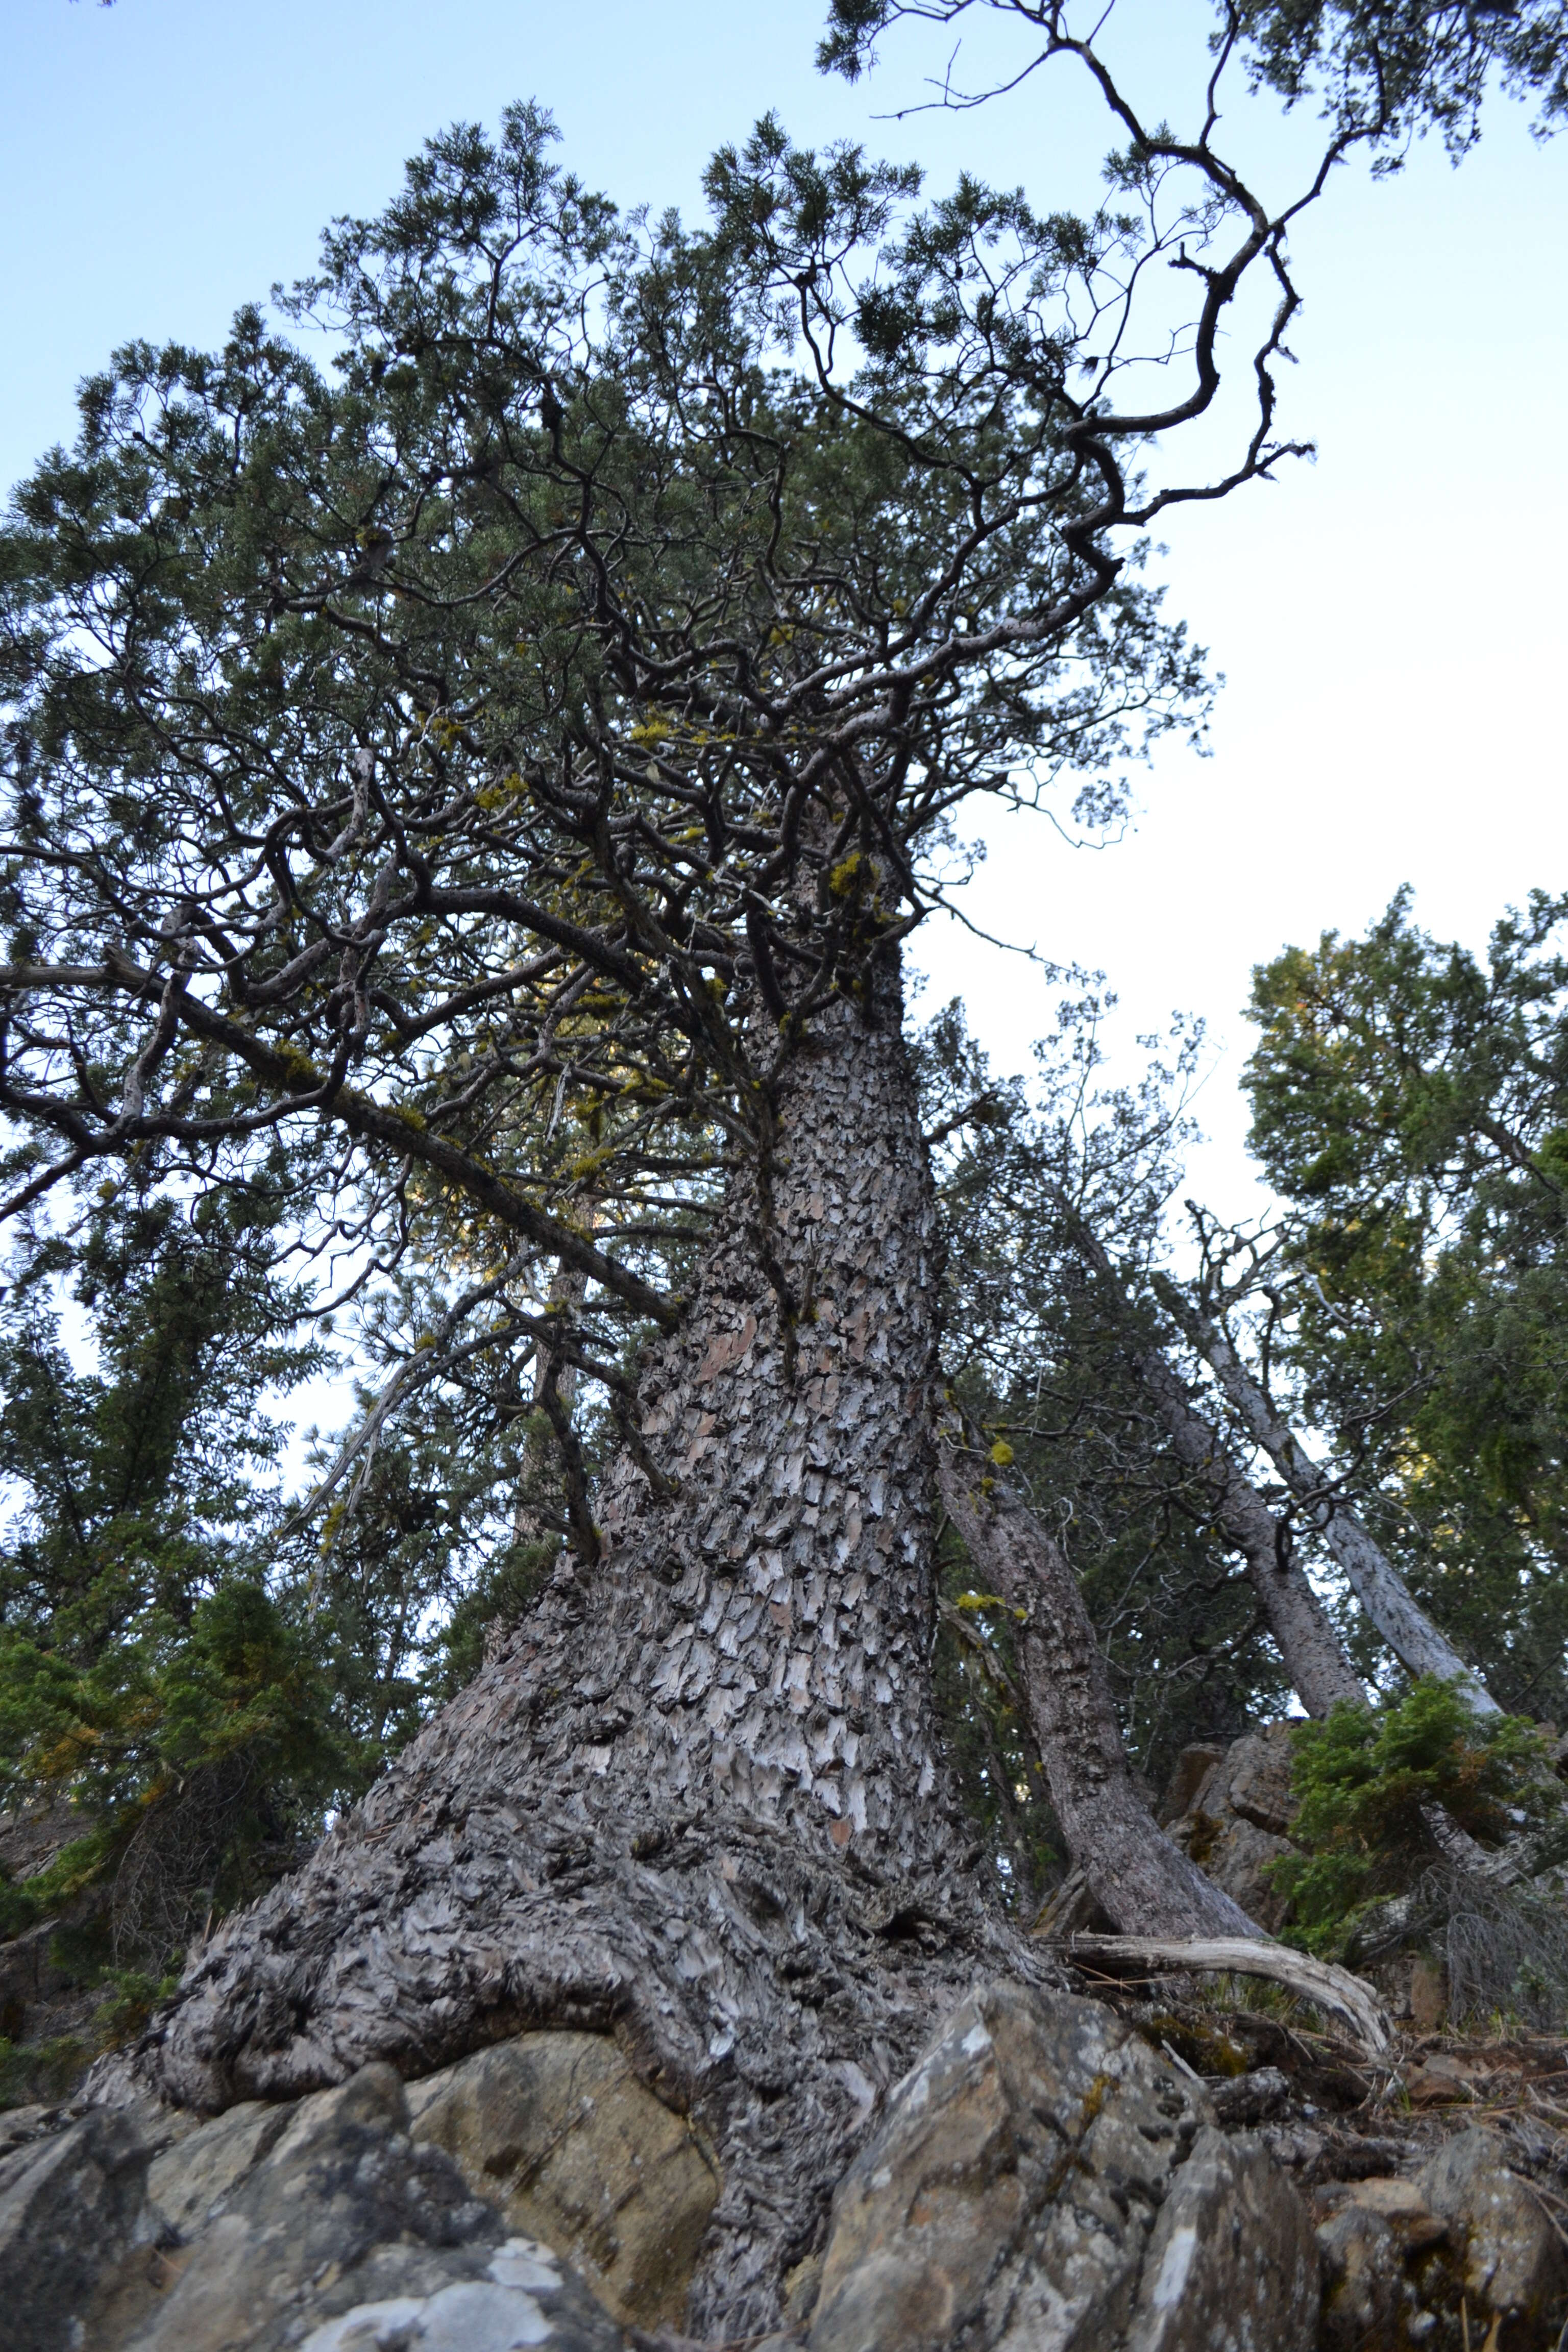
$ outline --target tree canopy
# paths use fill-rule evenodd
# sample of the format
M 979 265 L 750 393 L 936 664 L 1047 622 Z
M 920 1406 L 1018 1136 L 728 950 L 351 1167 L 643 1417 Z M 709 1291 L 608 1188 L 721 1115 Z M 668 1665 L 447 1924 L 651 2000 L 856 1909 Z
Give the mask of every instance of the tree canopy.
M 1206 712 L 1205 663 L 1142 572 L 1150 529 L 1176 506 L 1229 496 L 1307 448 L 1279 420 L 1277 379 L 1299 303 L 1289 231 L 1352 154 L 1387 170 L 1429 128 L 1462 154 L 1489 79 L 1564 111 L 1568 19 L 1559 0 L 1509 8 L 1240 4 L 1217 7 L 1195 117 L 1178 128 L 1138 112 L 1086 13 L 989 0 L 1021 39 L 1019 71 L 1079 69 L 1113 142 L 1102 184 L 1070 210 L 965 178 L 933 198 L 912 167 L 798 148 L 771 116 L 710 163 L 702 224 L 623 215 L 558 164 L 540 107 L 433 138 L 380 216 L 333 224 L 314 278 L 239 314 L 221 351 L 131 344 L 82 389 L 78 430 L 17 488 L 0 531 L 0 1215 L 11 1238 L 3 1444 L 23 1505 L 1 1566 L 12 1788 L 69 1784 L 99 1809 L 89 1871 L 161 1852 L 178 1897 L 137 1914 L 159 1958 L 191 1928 L 193 1888 L 221 1903 L 349 1795 L 478 1657 L 488 1615 L 524 1609 L 561 1541 L 596 1559 L 598 1468 L 618 1444 L 660 1485 L 633 1408 L 640 1349 L 672 1328 L 736 1170 L 755 1183 L 757 1251 L 792 1349 L 815 1310 L 773 1244 L 781 1081 L 832 1006 L 868 1003 L 894 948 L 963 892 L 959 814 L 979 796 L 1114 820 L 1130 759 Z M 1521 1707 L 1561 1683 L 1561 902 L 1543 898 L 1500 928 L 1488 968 L 1415 932 L 1402 900 L 1368 940 L 1289 953 L 1258 978 L 1254 1137 L 1286 1219 L 1249 1256 L 1210 1233 L 1213 1281 L 1430 1603 Z M 1097 994 L 1079 976 L 1032 1086 L 997 1083 L 954 1011 L 921 1048 L 947 1248 L 947 1373 L 1066 1539 L 1141 1760 L 1157 1774 L 1187 1738 L 1230 1733 L 1289 1688 L 1204 1480 L 1175 1454 L 1137 1376 L 1138 1349 L 1168 1347 L 1212 1405 L 1152 1280 L 1180 1166 L 1190 1032 L 1142 1087 L 1098 1092 Z M 945 1661 L 976 1802 L 1026 1885 L 1050 1843 L 1009 1676 L 1009 1629 L 949 1539 Z M 362 1316 L 359 1410 L 303 1498 L 278 1486 L 273 1404 Z M 1266 195 L 1226 154 L 1224 107 L 1243 95 L 1320 110 L 1321 141 L 1300 184 Z M 854 76 L 901 17 L 950 25 L 983 0 L 836 0 L 824 61 Z M 1085 1278 L 1074 1231 L 1087 1223 L 1129 1276 L 1131 1324 Z M 88 1322 L 98 1368 L 72 1360 L 70 1318 Z
M 1563 1146 L 1568 1062 L 1562 899 L 1540 891 L 1497 923 L 1485 958 L 1422 931 L 1404 891 L 1363 940 L 1325 935 L 1315 950 L 1289 950 L 1257 974 L 1252 1010 L 1259 1038 L 1247 1071 L 1255 1149 L 1286 1213 L 1261 1269 L 1238 1255 L 1225 1275 L 1255 1285 L 1271 1325 L 1269 1349 L 1418 1586 L 1515 1706 L 1556 1716 L 1565 1701 L 1563 1455 L 1568 1360 L 1564 1354 Z

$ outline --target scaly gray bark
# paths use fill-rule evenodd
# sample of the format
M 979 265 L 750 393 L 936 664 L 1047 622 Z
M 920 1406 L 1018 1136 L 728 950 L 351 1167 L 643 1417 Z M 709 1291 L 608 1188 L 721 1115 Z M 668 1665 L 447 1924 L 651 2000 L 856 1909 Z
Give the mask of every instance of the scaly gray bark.
M 1166 1937 L 1260 1937 L 1265 1932 L 1163 1833 L 1131 1771 L 1093 1628 L 1069 1563 L 1024 1497 L 988 1462 L 980 1441 L 955 1407 L 951 1408 L 939 1441 L 938 1465 L 942 1499 L 984 1586 L 1022 1615 L 1016 1644 L 1020 1675 L 1056 1817 L 1073 1857 L 1101 1907 L 1119 1929 Z
M 770 1229 L 753 1174 L 741 1171 L 683 1323 L 651 1349 L 640 1388 L 641 1435 L 654 1476 L 627 1455 L 613 1465 L 600 1506 L 605 1556 L 594 1570 L 563 1561 L 536 1609 L 294 1876 L 217 1932 L 153 2030 L 139 2063 L 165 2095 L 203 2107 L 308 2090 L 382 2057 L 410 2075 L 529 2024 L 613 2031 L 655 2091 L 695 2117 L 724 2180 L 688 2314 L 695 2333 L 744 2337 L 775 2323 L 784 2275 L 818 2241 L 829 2199 L 883 2090 L 905 2071 L 934 2021 L 986 1972 L 1048 1980 L 1051 1962 L 994 1909 L 941 1753 L 929 1672 L 934 1603 L 932 1488 L 937 1277 L 934 1210 L 892 978 L 873 1011 L 831 1006 L 779 1077 Z M 769 1258 L 797 1310 L 795 1328 L 764 1268 Z
M 1365 1704 L 1366 1692 L 1325 1610 L 1295 1556 L 1288 1529 L 1275 1516 L 1210 1425 L 1194 1410 L 1184 1384 L 1162 1350 L 1132 1338 L 1130 1354 L 1177 1454 L 1212 1490 L 1215 1520 L 1240 1554 L 1291 1683 L 1310 1716 L 1323 1716 L 1341 1698 Z M 1078 1224 L 1074 1234 L 1082 1253 L 1110 1290 L 1116 1311 L 1131 1334 L 1136 1330 L 1131 1305 L 1106 1251 L 1089 1229 Z
M 1331 1481 L 1308 1455 L 1220 1328 L 1186 1309 L 1181 1318 L 1194 1345 L 1201 1351 L 1249 1434 L 1268 1454 L 1290 1492 L 1314 1506 L 1311 1519 L 1363 1609 L 1397 1658 L 1414 1676 L 1427 1675 L 1456 1682 L 1459 1694 L 1475 1715 L 1484 1717 L 1501 1711 L 1480 1679 L 1426 1616 L 1387 1557 L 1353 1510 L 1335 1492 Z

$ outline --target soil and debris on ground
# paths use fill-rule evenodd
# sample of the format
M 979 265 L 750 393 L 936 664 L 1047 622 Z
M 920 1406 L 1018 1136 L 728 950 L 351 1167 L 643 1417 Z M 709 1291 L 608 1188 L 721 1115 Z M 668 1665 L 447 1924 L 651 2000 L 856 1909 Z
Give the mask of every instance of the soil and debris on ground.
M 1419 2030 L 1406 2018 L 1387 2063 L 1377 2063 L 1274 1987 L 1224 1979 L 1207 1991 L 1192 1983 L 1120 1979 L 1078 1968 L 1077 1989 L 1102 2000 L 1202 2083 L 1225 2128 L 1257 2131 L 1309 2200 L 1325 2264 L 1322 2352 L 1568 2352 L 1568 2038 L 1502 2031 Z

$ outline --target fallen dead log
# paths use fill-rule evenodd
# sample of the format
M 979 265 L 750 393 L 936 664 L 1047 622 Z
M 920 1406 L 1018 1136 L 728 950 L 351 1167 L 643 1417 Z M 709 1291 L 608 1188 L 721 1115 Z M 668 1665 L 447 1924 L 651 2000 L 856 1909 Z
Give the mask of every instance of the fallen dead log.
M 1202 1971 L 1246 1974 L 1273 1980 L 1347 2024 L 1369 2057 L 1385 2058 L 1393 2048 L 1393 2029 L 1388 2014 L 1371 1986 L 1350 1971 L 1276 1943 L 1239 1938 L 1201 1939 L 1160 1939 L 1081 1933 L 1063 1939 L 1059 1948 L 1072 1958 L 1171 1971 Z

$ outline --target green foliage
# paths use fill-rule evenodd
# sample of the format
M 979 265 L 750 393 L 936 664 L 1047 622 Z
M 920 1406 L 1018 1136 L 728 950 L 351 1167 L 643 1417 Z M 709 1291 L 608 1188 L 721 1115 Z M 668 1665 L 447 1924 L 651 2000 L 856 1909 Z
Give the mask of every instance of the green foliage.
M 329 1811 L 353 1800 L 442 1696 L 478 1664 L 485 1623 L 522 1610 L 560 1547 L 544 1511 L 530 1546 L 508 1525 L 532 1416 L 518 1386 L 526 1363 L 510 1332 L 422 1381 L 419 1412 L 363 1449 L 328 1516 L 323 1544 L 309 1516 L 289 1511 L 277 1481 L 279 1399 L 326 1360 L 298 1292 L 281 1278 L 272 1219 L 289 1169 L 269 1195 L 226 1201 L 145 1185 L 89 1205 L 72 1240 L 36 1236 L 0 1324 L 0 1454 L 16 1508 L 0 1537 L 0 1806 L 68 1802 L 78 1831 L 45 1870 L 0 1890 L 0 1937 L 59 1916 L 58 1958 L 89 1984 L 115 1958 L 162 1968 L 202 1922 L 258 1891 L 315 1839 Z M 443 1299 L 411 1266 L 361 1322 L 366 1354 L 425 1372 Z M 548 1463 L 533 1465 L 542 1506 L 553 1489 Z
M 1476 1717 L 1452 1685 L 1424 1677 L 1395 1702 L 1374 1708 L 1340 1703 L 1324 1719 L 1302 1723 L 1295 1731 L 1298 1809 L 1289 1834 L 1303 1854 L 1284 1857 L 1271 1866 L 1275 1883 L 1294 1906 L 1289 1937 L 1323 1957 L 1341 1958 L 1352 1945 L 1358 1923 L 1371 1906 L 1409 1892 L 1441 1856 L 1427 1817 L 1436 1807 L 1483 1847 L 1496 1847 L 1513 1835 L 1560 1822 L 1565 1793 L 1550 1768 L 1545 1742 L 1532 1723 L 1513 1717 Z
M 79 2030 L 19 2042 L 10 2036 L 0 2036 L 0 2110 L 37 2102 L 52 2103 L 68 2098 L 87 2066 L 104 2052 L 123 2046 L 142 2032 L 157 2003 L 174 1990 L 177 1979 L 172 1972 L 158 1978 L 142 1970 L 100 1968 L 92 1971 L 92 1981 L 106 1996 L 95 2004 L 89 2020 Z
M 1477 142 L 1483 96 L 1496 82 L 1515 97 L 1537 97 L 1542 127 L 1552 128 L 1568 110 L 1568 26 L 1560 0 L 1510 0 L 1503 5 L 1433 5 L 1433 0 L 1245 0 L 1234 12 L 1255 78 L 1282 92 L 1290 102 L 1310 96 L 1342 123 L 1375 121 L 1380 126 L 1378 169 L 1397 169 L 1411 140 L 1435 129 L 1456 159 Z
M 26 2044 L 16 2044 L 11 2038 L 0 2036 L 0 2111 L 34 2104 L 52 2104 L 67 2096 L 95 2053 L 89 2039 L 68 2033 Z
M 1215 8 L 1212 49 L 1239 47 L 1251 81 L 1275 89 L 1291 104 L 1310 100 L 1338 130 L 1371 140 L 1376 171 L 1396 170 L 1412 141 L 1435 129 L 1456 159 L 1476 142 L 1483 96 L 1495 82 L 1514 96 L 1538 99 L 1541 127 L 1551 130 L 1568 111 L 1568 26 L 1561 0 L 1493 0 L 1490 5 L 1434 4 L 1434 0 L 1239 0 Z M 948 24 L 984 4 L 1013 16 L 1008 0 L 830 0 L 826 33 L 818 48 L 818 64 L 854 79 L 872 62 L 877 37 L 904 17 Z M 1056 7 L 1028 12 L 1030 48 L 1047 55 L 1070 30 Z
M 510 1625 L 523 1618 L 561 1555 L 560 1538 L 552 1537 L 533 1542 L 506 1545 L 486 1566 L 477 1581 L 458 1599 L 441 1632 L 439 1659 L 428 1687 L 437 1696 L 451 1696 L 477 1674 L 483 1662 L 487 1632 L 493 1624 Z
M 0 1790 L 6 1805 L 68 1800 L 81 1828 L 43 1873 L 3 1894 L 7 1931 L 68 1906 L 87 1968 L 118 1949 L 162 1966 L 208 1908 L 223 1909 L 282 1862 L 345 1776 L 336 1697 L 317 1642 L 286 1588 L 268 1589 L 256 1545 L 277 1505 L 261 1483 L 279 1444 L 268 1395 L 317 1363 L 320 1349 L 293 1339 L 299 1303 L 277 1277 L 265 1219 L 213 1202 L 141 1193 L 97 1204 L 72 1249 L 53 1242 L 34 1254 L 0 1326 L 0 1456 L 19 1506 L 0 1543 Z M 90 1369 L 73 1363 L 60 1334 L 67 1306 L 93 1343 Z M 108 1944 L 91 1925 L 113 1897 Z
M 933 1692 L 967 1814 L 984 1847 L 1004 1906 L 1027 1920 L 1064 1867 L 1060 1837 L 1047 1795 L 1040 1759 L 1016 1680 L 1016 1626 L 1007 1608 L 969 1590 L 972 1570 L 962 1547 L 950 1528 L 939 1565 L 941 1599 L 938 1636 L 933 1657 Z
M 1352 1496 L 1433 1618 L 1478 1664 L 1503 1704 L 1555 1717 L 1568 1702 L 1568 961 L 1558 945 L 1568 901 L 1540 893 L 1497 925 L 1485 960 L 1421 931 L 1404 891 L 1361 940 L 1326 934 L 1314 950 L 1290 949 L 1256 974 L 1252 1011 L 1260 1036 L 1246 1076 L 1254 1113 L 1253 1144 L 1287 1211 L 1271 1290 L 1288 1310 L 1270 1333 L 1274 1366 L 1297 1390 L 1302 1419 L 1328 1433 L 1351 1474 Z
M 771 118 L 710 166 L 708 226 L 626 219 L 552 162 L 549 119 L 527 105 L 430 142 L 380 217 L 334 225 L 317 277 L 209 353 L 132 343 L 83 389 L 79 432 L 21 486 L 0 536 L 4 1182 L 23 1234 L 0 1337 L 0 1468 L 23 1499 L 0 1551 L 0 1769 L 6 1799 L 68 1794 L 83 1831 L 28 1887 L 0 1890 L 0 1927 L 69 1904 L 85 1968 L 117 1944 L 158 1969 L 202 1916 L 258 1886 L 475 1664 L 490 1615 L 524 1611 L 567 1531 L 592 1556 L 591 1483 L 651 1328 L 670 1323 L 727 1173 L 774 1148 L 778 1066 L 834 999 L 867 1000 L 900 936 L 944 896 L 955 812 L 976 792 L 1033 805 L 1069 769 L 1089 824 L 1115 814 L 1122 754 L 1203 717 L 1204 663 L 1138 576 L 1147 524 L 1274 466 L 1272 364 L 1293 305 L 1282 238 L 1217 165 L 1167 204 L 1195 152 L 1151 130 L 1111 166 L 1130 211 L 1043 215 L 973 180 L 926 205 L 913 171 L 795 149 Z M 1420 1523 L 1437 1576 L 1451 1528 L 1521 1691 L 1549 1682 L 1561 1509 L 1560 1232 L 1568 1113 L 1545 901 L 1494 957 L 1492 994 L 1394 925 L 1323 1030 L 1303 966 L 1264 1000 L 1258 1137 L 1310 1211 L 1301 1265 L 1369 1319 L 1365 1345 L 1301 1324 L 1301 1381 L 1371 1431 L 1379 1495 Z M 1141 1273 L 1175 1178 L 1193 1036 L 1138 1089 L 1098 1088 L 1100 999 L 1071 998 L 1034 1093 L 992 1083 L 955 1017 L 935 1025 L 925 1056 L 949 1244 L 950 1370 L 1013 1474 L 1063 1528 L 1144 1768 L 1279 1701 L 1281 1681 L 1199 1486 L 1174 1465 L 1129 1370 L 1129 1341 L 1072 1255 L 1075 1216 Z M 1461 146 L 1489 63 L 1557 100 L 1552 11 L 1421 10 L 1289 5 L 1242 8 L 1243 61 L 1381 147 L 1430 119 Z M 283 1508 L 268 1399 L 311 1368 L 279 1237 L 314 1268 L 343 1256 L 376 1276 L 366 1351 L 419 1406 L 395 1426 L 367 1387 L 317 1549 Z M 968 1788 L 1018 1900 L 1047 1864 L 1037 1774 L 1011 1689 L 1007 1615 L 979 1606 L 947 1616 L 937 1670 Z M 1286 293 L 1252 366 L 1262 406 L 1233 471 L 1162 490 L 1136 478 L 1213 396 L 1222 284 L 1206 261 L 1239 222 Z M 1206 289 L 1192 325 L 1200 388 L 1160 419 L 1116 417 L 1120 371 L 1185 345 L 1163 301 L 1142 344 L 1127 306 L 1151 283 Z M 530 1464 L 544 1363 L 585 1383 L 562 1476 Z M 843 0 L 836 61 L 852 67 L 900 0 Z M 1520 1111 L 1523 1046 L 1547 1075 Z

